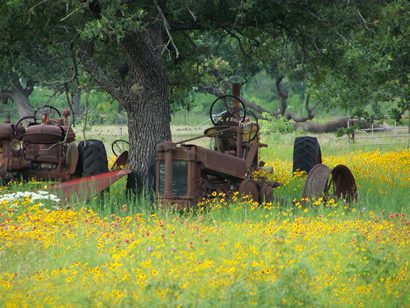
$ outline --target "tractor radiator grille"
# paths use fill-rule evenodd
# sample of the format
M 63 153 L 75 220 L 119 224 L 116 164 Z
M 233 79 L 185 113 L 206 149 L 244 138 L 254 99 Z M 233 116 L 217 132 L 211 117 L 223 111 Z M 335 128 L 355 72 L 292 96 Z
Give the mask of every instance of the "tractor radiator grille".
M 174 197 L 184 197 L 187 192 L 187 162 L 185 161 L 174 160 L 172 163 L 172 193 Z M 165 173 L 166 173 L 164 160 L 160 162 L 160 193 L 162 196 L 164 192 L 165 182 Z

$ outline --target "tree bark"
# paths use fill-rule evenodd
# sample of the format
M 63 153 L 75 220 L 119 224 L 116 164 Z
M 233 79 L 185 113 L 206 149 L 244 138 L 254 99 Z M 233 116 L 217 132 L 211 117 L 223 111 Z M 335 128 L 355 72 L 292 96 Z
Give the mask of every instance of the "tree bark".
M 12 98 L 13 100 L 17 106 L 18 111 L 20 119 L 21 118 L 27 116 L 33 116 L 34 114 L 34 109 L 31 104 L 29 100 L 29 96 L 24 92 L 24 90 L 18 87 L 14 87 L 12 91 Z
M 163 43 L 163 30 L 161 22 L 155 22 L 144 32 L 128 34 L 119 44 L 129 68 L 128 81 L 109 78 L 95 61 L 90 46 L 83 49 L 81 56 L 84 67 L 100 86 L 116 98 L 124 107 L 128 116 L 128 126 L 130 147 L 129 156 L 129 164 L 138 183 L 144 183 L 148 176 L 148 170 L 154 162 L 157 144 L 166 140 L 171 140 L 170 121 L 170 107 L 167 98 L 167 85 L 164 65 L 161 54 Z
M 279 115 L 284 116 L 288 106 L 287 104 L 288 92 L 284 89 L 283 88 L 281 84 L 284 77 L 282 76 L 278 76 L 280 77 L 277 77 L 275 82 L 276 92 L 279 98 Z
M 29 97 L 34 89 L 34 82 L 31 80 L 27 80 L 24 89 L 20 81 L 20 79 L 16 71 L 12 70 L 11 73 L 11 89 L 3 91 L 0 96 L 6 104 L 9 98 L 14 101 L 17 106 L 19 117 L 32 116 L 34 115 L 34 109 L 30 102 Z
M 77 116 L 81 115 L 81 89 L 78 87 L 74 92 L 72 96 L 72 107 L 73 111 Z

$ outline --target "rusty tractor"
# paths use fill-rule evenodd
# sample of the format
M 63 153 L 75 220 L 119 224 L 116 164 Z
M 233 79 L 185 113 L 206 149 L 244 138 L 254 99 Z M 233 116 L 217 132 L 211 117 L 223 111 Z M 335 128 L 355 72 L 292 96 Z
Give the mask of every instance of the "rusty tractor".
M 268 180 L 265 174 L 273 172 L 272 168 L 264 167 L 264 162 L 259 159 L 259 149 L 268 146 L 260 142 L 259 125 L 256 117 L 251 112 L 246 110 L 244 102 L 239 98 L 239 85 L 233 87 L 233 95 L 228 95 L 217 98 L 210 107 L 210 119 L 214 126 L 205 130 L 203 135 L 183 141 L 174 143 L 170 141 L 164 142 L 157 146 L 155 188 L 157 201 L 166 207 L 185 208 L 194 206 L 202 200 L 218 193 L 223 193 L 230 197 L 237 191 L 243 195 L 249 195 L 255 202 L 268 202 L 274 200 L 273 189 L 283 184 Z M 321 153 L 316 138 L 302 137 L 295 142 L 294 161 L 294 168 L 310 171 L 305 184 L 303 196 L 327 196 L 342 197 L 354 200 L 357 194 L 355 180 L 349 169 L 344 166 L 338 166 L 332 170 L 321 163 Z M 213 138 L 214 142 L 214 148 L 210 149 L 187 143 L 203 137 Z
M 233 95 L 218 97 L 210 107 L 210 119 L 214 126 L 205 130 L 203 135 L 176 143 L 166 141 L 157 146 L 155 166 L 149 166 L 154 175 L 155 194 L 158 202 L 164 205 L 179 208 L 193 207 L 204 198 L 210 197 L 216 193 L 223 193 L 230 197 L 237 191 L 243 195 L 248 195 L 256 202 L 269 202 L 274 200 L 273 190 L 283 184 L 268 179 L 266 175 L 273 172 L 272 168 L 266 167 L 260 159 L 259 149 L 268 146 L 260 142 L 258 118 L 246 109 L 244 103 L 239 97 L 239 85 L 235 84 Z M 117 158 L 111 171 L 108 170 L 106 153 L 103 142 L 96 140 L 81 141 L 77 146 L 75 142 L 75 135 L 69 124 L 70 111 L 65 110 L 62 117 L 58 110 L 50 106 L 44 106 L 35 111 L 34 116 L 21 118 L 16 124 L 8 123 L 0 124 L 0 174 L 2 182 L 19 178 L 27 180 L 33 178 L 59 182 L 50 186 L 49 190 L 62 194 L 67 199 L 75 197 L 87 200 L 102 191 L 127 174 L 132 181 L 131 170 L 123 169 L 128 159 L 128 141 L 116 140 L 112 145 L 112 149 Z M 353 201 L 357 195 L 356 185 L 353 175 L 346 166 L 340 165 L 331 170 L 321 163 L 321 152 L 317 139 L 310 137 L 301 137 L 295 141 L 294 156 L 294 168 L 309 171 L 302 196 L 344 197 Z M 211 138 L 214 142 L 213 150 L 187 143 L 203 137 Z M 131 188 L 136 185 L 127 183 L 127 187 Z M 41 113 L 41 122 L 37 119 Z
M 87 197 L 91 196 L 91 190 L 102 191 L 112 182 L 117 179 L 119 175 L 123 176 L 127 174 L 127 170 L 109 172 L 106 151 L 103 143 L 98 140 L 81 141 L 77 146 L 75 142 L 75 134 L 69 123 L 70 110 L 64 110 L 63 115 L 54 107 L 46 105 L 37 109 L 33 116 L 22 117 L 15 125 L 8 121 L 0 125 L 0 174 L 2 182 L 18 179 L 28 180 L 33 178 L 43 180 L 60 181 L 65 184 L 56 184 L 52 189 L 62 189 L 66 196 L 75 195 L 83 195 Z M 117 161 L 114 165 L 118 165 Z

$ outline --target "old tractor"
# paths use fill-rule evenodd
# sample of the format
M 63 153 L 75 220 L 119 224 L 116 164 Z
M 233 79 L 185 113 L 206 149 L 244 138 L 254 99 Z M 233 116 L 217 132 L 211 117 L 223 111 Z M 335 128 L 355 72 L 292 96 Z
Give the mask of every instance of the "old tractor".
M 183 141 L 174 143 L 170 141 L 164 142 L 157 146 L 155 188 L 157 201 L 167 207 L 183 208 L 194 206 L 204 198 L 208 198 L 220 192 L 230 197 L 237 191 L 241 194 L 250 196 L 256 202 L 268 202 L 274 200 L 273 189 L 282 184 L 277 182 L 268 180 L 266 174 L 273 172 L 272 168 L 264 166 L 264 162 L 259 159 L 259 149 L 268 146 L 260 142 L 258 119 L 251 112 L 246 110 L 244 102 L 239 98 L 239 86 L 233 89 L 234 95 L 228 95 L 217 98 L 210 107 L 210 119 L 214 126 L 205 130 L 203 135 Z M 303 196 L 329 196 L 344 197 L 352 199 L 356 198 L 356 186 L 353 176 L 348 168 L 344 166 L 338 166 L 332 170 L 321 164 L 321 157 L 320 148 L 315 147 L 312 153 L 312 137 L 303 137 L 295 145 L 296 151 L 296 164 L 307 163 L 310 171 L 304 188 Z M 187 143 L 193 140 L 206 137 L 214 140 L 213 150 Z
M 22 117 L 15 125 L 8 121 L 0 125 L 0 174 L 2 182 L 18 179 L 28 180 L 33 178 L 41 180 L 60 181 L 64 183 L 56 185 L 55 189 L 62 189 L 66 196 L 79 195 L 91 196 L 91 190 L 101 191 L 120 176 L 126 175 L 127 171 L 120 172 L 116 171 L 109 172 L 106 151 L 103 143 L 98 140 L 81 141 L 77 146 L 75 142 L 75 134 L 69 123 L 70 110 L 64 110 L 63 115 L 54 107 L 46 105 L 37 109 L 33 116 Z
M 176 143 L 169 141 L 157 145 L 155 164 L 148 169 L 154 173 L 155 194 L 158 202 L 166 206 L 171 206 L 179 209 L 194 206 L 204 198 L 210 197 L 216 193 L 223 193 L 230 197 L 236 192 L 249 196 L 256 202 L 268 202 L 274 200 L 273 189 L 282 185 L 266 176 L 273 172 L 272 168 L 266 167 L 259 154 L 260 148 L 268 146 L 260 142 L 258 118 L 246 110 L 244 102 L 239 98 L 239 86 L 233 89 L 234 95 L 226 95 L 216 99 L 210 107 L 210 120 L 214 125 L 206 130 L 203 135 Z M 62 115 L 52 106 L 44 106 L 35 111 L 34 116 L 21 118 L 16 124 L 8 123 L 0 124 L 0 174 L 2 182 L 17 179 L 35 179 L 58 181 L 48 188 L 68 199 L 75 197 L 87 200 L 102 191 L 127 174 L 132 181 L 131 170 L 123 169 L 128 160 L 128 142 L 119 140 L 112 144 L 113 153 L 118 155 L 112 171 L 108 170 L 107 157 L 104 145 L 101 141 L 93 140 L 81 141 L 77 146 L 74 132 L 69 124 L 70 111 L 65 110 Z M 354 200 L 357 194 L 354 177 L 346 166 L 340 165 L 331 170 L 321 163 L 321 152 L 316 139 L 309 137 L 302 137 L 295 142 L 294 166 L 308 167 L 309 172 L 302 196 L 334 196 Z M 214 148 L 210 149 L 187 143 L 200 138 L 211 138 Z M 136 186 L 127 182 L 127 188 Z

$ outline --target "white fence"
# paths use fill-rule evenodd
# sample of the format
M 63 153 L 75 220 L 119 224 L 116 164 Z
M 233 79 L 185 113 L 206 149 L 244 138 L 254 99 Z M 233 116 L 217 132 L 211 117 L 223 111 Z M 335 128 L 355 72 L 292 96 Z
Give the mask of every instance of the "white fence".
M 347 129 L 353 128 L 348 134 L 348 144 L 349 150 L 351 147 L 366 146 L 381 146 L 386 145 L 401 144 L 408 147 L 410 146 L 410 135 L 408 126 L 401 125 L 397 125 L 397 121 L 393 126 L 386 126 L 380 127 L 373 124 L 369 128 L 365 129 L 355 129 L 354 126 L 354 122 L 360 119 L 349 119 L 347 125 Z

